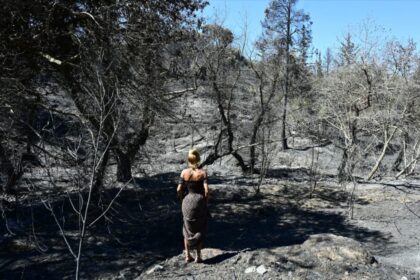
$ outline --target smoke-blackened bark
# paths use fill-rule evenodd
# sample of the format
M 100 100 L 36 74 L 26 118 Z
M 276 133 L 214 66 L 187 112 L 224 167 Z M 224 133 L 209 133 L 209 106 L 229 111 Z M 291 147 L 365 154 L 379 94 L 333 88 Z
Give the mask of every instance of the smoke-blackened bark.
M 21 165 L 22 161 L 21 159 L 19 163 L 16 168 L 10 159 L 1 143 L 0 144 L 0 164 L 1 164 L 0 168 L 0 172 L 7 176 L 5 182 L 2 182 L 2 189 L 5 193 L 9 193 L 11 192 L 11 188 L 15 185 L 22 176 L 23 174 L 23 170 Z

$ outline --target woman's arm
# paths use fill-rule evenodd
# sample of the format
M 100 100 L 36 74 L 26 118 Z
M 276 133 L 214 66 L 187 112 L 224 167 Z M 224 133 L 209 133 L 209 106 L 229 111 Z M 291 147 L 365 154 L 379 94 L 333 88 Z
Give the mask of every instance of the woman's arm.
M 177 187 L 177 193 L 181 193 L 182 191 L 182 185 L 180 182 Z
M 182 200 L 183 199 L 182 194 L 183 196 L 183 175 L 184 171 L 181 172 L 181 173 L 177 187 L 177 193 L 178 197 Z
M 205 183 L 204 186 L 204 193 L 205 191 L 204 196 L 206 201 L 208 204 L 209 196 L 209 188 L 207 183 Z
M 205 172 L 204 187 L 204 196 L 207 203 L 208 203 L 209 193 L 208 179 L 208 175 L 206 171 Z

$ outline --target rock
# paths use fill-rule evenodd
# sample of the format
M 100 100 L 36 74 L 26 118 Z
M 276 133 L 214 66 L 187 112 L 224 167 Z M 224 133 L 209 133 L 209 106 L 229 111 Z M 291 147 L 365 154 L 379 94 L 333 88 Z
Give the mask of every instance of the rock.
M 260 274 L 263 274 L 267 272 L 267 270 L 265 266 L 263 265 L 261 265 L 257 267 L 256 272 Z
M 163 270 L 163 266 L 159 265 L 155 265 L 155 266 L 146 272 L 146 274 L 150 274 L 156 271 L 161 271 Z
M 245 269 L 245 274 L 252 273 L 256 271 L 256 266 L 252 266 Z
M 372 264 L 376 261 L 372 254 L 357 241 L 349 238 L 332 234 L 315 234 L 317 235 L 312 235 L 302 244 L 300 249 L 305 251 L 321 261 L 326 260 L 343 263 L 362 264 Z
M 131 278 L 126 274 L 127 279 L 141 279 L 158 280 L 162 279 L 181 280 L 191 279 L 200 280 L 225 279 L 342 279 L 350 280 L 369 279 L 396 279 L 400 280 L 415 279 L 420 279 L 420 274 L 407 274 L 407 271 L 392 267 L 382 263 L 378 266 L 372 265 L 375 260 L 369 251 L 363 247 L 361 243 L 353 239 L 332 234 L 318 234 L 310 236 L 303 244 L 296 245 L 234 251 L 225 251 L 218 249 L 207 248 L 202 251 L 205 265 L 185 264 L 183 253 L 177 255 L 158 265 L 146 271 L 140 267 L 134 271 L 142 271 L 140 275 L 134 273 Z

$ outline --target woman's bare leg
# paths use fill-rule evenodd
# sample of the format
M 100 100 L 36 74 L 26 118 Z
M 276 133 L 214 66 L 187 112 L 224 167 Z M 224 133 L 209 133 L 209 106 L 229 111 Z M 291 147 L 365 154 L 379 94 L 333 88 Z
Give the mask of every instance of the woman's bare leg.
M 185 260 L 188 262 L 193 260 L 193 258 L 190 253 L 188 245 L 187 239 L 184 238 L 185 255 Z
M 196 257 L 195 261 L 197 262 L 201 262 L 202 261 L 201 252 L 201 251 L 203 247 L 203 243 L 202 241 L 197 244 L 196 253 L 197 254 Z

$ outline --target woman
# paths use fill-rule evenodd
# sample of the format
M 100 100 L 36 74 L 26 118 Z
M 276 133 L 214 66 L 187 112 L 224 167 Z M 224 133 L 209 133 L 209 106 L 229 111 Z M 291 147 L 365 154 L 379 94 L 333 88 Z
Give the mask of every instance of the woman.
M 183 230 L 185 253 L 185 260 L 187 263 L 193 261 L 193 258 L 190 253 L 190 249 L 194 247 L 196 248 L 196 257 L 195 262 L 202 262 L 201 251 L 207 227 L 207 219 L 208 215 L 207 206 L 209 190 L 207 180 L 207 172 L 200 168 L 200 155 L 196 149 L 191 149 L 188 154 L 188 162 L 189 168 L 182 171 L 180 177 L 180 181 L 177 188 L 178 196 L 182 198 Z M 183 196 L 185 188 L 188 190 L 188 194 L 184 198 Z

